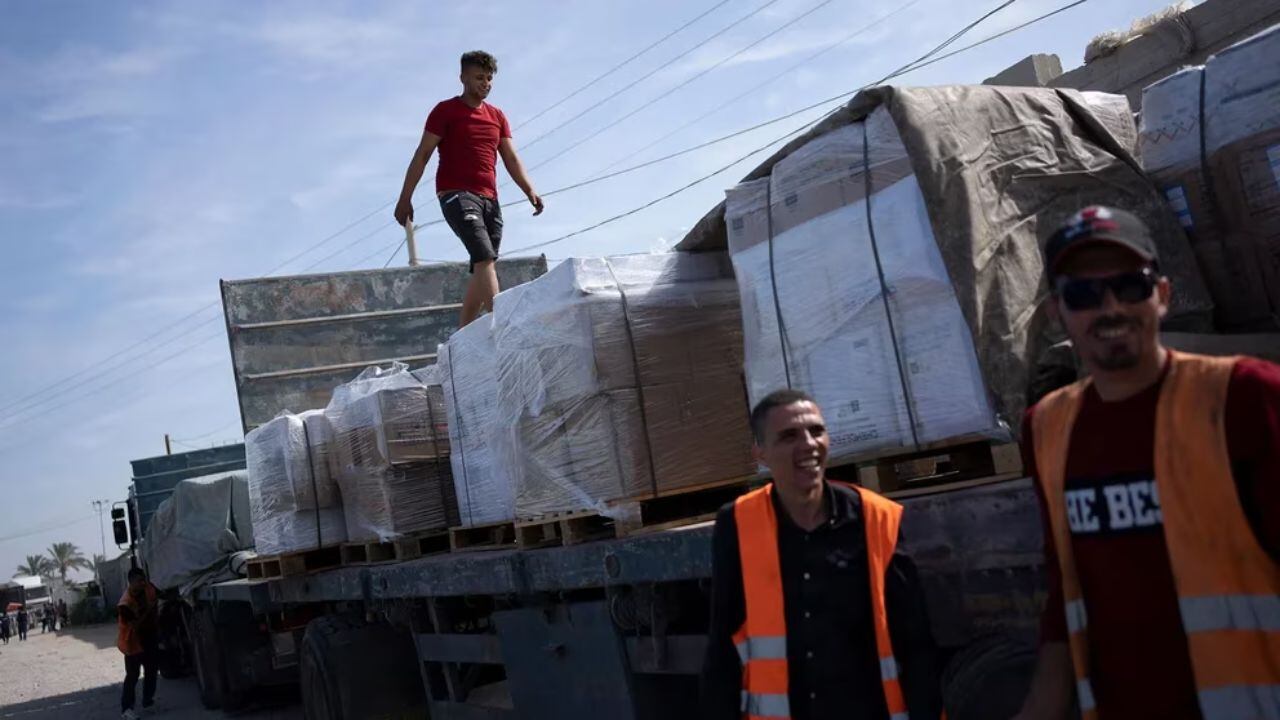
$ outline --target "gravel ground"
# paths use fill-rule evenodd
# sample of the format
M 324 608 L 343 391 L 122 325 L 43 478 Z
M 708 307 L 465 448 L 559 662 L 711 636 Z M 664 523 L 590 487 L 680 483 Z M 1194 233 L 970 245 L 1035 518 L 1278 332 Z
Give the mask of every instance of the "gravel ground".
M 41 635 L 38 625 L 24 643 L 12 638 L 8 645 L 0 645 L 0 720 L 111 720 L 119 718 L 119 699 L 124 670 L 122 656 L 115 646 L 115 625 L 98 625 Z M 175 680 L 159 679 L 156 705 L 143 714 L 143 718 L 153 717 L 210 719 L 223 717 L 222 713 L 202 708 L 194 677 Z M 301 720 L 303 714 L 295 696 L 289 704 L 282 706 L 251 708 L 235 717 L 257 720 Z M 142 681 L 136 691 L 141 702 Z

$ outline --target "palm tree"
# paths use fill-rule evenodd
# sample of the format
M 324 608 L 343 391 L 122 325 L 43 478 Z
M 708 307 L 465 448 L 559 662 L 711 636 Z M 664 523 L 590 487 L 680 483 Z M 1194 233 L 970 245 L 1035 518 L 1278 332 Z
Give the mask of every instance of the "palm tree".
M 39 576 L 44 576 L 51 572 L 50 560 L 40 555 L 30 555 L 25 557 L 25 563 L 18 566 L 17 571 L 14 575 Z
M 52 544 L 47 552 L 50 560 L 51 570 L 57 572 L 65 585 L 68 571 L 78 568 L 87 568 L 92 566 L 89 561 L 74 543 L 66 542 Z

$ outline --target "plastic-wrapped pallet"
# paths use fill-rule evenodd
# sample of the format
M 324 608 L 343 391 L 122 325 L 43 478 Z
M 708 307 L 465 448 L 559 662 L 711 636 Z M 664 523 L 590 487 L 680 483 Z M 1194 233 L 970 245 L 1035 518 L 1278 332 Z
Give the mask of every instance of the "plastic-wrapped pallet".
M 748 391 L 753 404 L 774 390 L 789 386 L 808 391 L 825 411 L 833 459 L 875 451 L 902 448 L 964 435 L 995 435 L 1003 432 L 988 398 L 969 332 L 933 235 L 923 197 L 889 112 L 879 108 L 865 121 L 870 148 L 873 242 L 866 213 L 862 122 L 820 136 L 777 163 L 770 177 L 740 185 L 728 193 L 725 212 L 730 249 L 741 293 Z M 883 294 L 878 265 L 891 292 Z
M 1216 323 L 1225 329 L 1254 327 L 1268 315 L 1258 267 L 1252 249 L 1241 249 L 1235 239 L 1224 237 L 1213 190 L 1203 161 L 1207 156 L 1202 129 L 1208 130 L 1208 117 L 1202 127 L 1201 112 L 1213 116 L 1201 102 L 1206 80 L 1203 66 L 1186 68 L 1144 89 L 1140 125 L 1140 153 L 1143 166 L 1157 185 L 1187 235 L 1214 302 Z
M 433 393 L 400 363 L 389 370 L 369 367 L 351 382 L 336 388 L 325 413 L 333 428 L 336 477 L 343 496 L 347 532 L 351 541 L 388 540 L 413 532 L 445 528 L 457 522 L 457 510 L 448 456 L 448 441 L 442 397 L 438 388 Z
M 343 542 L 348 538 L 340 495 L 327 463 L 315 448 L 324 443 L 329 431 L 322 413 L 311 411 L 300 416 L 285 412 L 248 433 L 245 440 L 249 479 L 249 495 L 256 549 L 260 554 L 271 555 L 310 550 Z M 309 437 L 315 437 L 314 447 L 307 446 Z
M 442 387 L 447 415 L 452 453 L 450 458 L 461 523 L 466 526 L 512 520 L 515 516 L 515 488 L 505 464 L 495 457 L 495 446 L 491 438 L 497 413 L 496 352 L 493 339 L 491 316 L 485 316 L 452 334 L 446 344 L 439 346 L 435 377 Z
M 496 442 L 516 486 L 516 516 L 529 517 L 564 510 L 593 509 L 608 515 L 610 501 L 642 497 L 749 475 L 755 470 L 750 456 L 747 408 L 741 385 L 741 321 L 730 265 L 724 253 L 643 255 L 567 260 L 539 279 L 496 298 L 493 325 L 498 384 Z M 712 433 L 693 430 L 711 427 Z
M 1239 297 L 1240 311 L 1248 314 L 1250 328 L 1274 327 L 1280 312 L 1280 25 L 1229 47 L 1210 58 L 1205 66 L 1204 99 L 1205 150 L 1224 233 L 1224 246 L 1241 259 L 1235 266 L 1232 291 Z

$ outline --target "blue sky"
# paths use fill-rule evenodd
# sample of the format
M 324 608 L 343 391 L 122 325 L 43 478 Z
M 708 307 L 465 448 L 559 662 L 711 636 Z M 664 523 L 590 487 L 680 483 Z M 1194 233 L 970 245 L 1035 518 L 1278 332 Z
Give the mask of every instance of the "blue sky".
M 194 447 L 239 440 L 237 403 L 218 303 L 218 280 L 260 276 L 394 198 L 430 107 L 457 92 L 457 56 L 484 47 L 500 59 L 491 101 L 509 115 L 518 148 L 692 47 L 691 53 L 521 152 L 531 167 L 639 108 L 633 116 L 530 173 L 543 193 L 588 177 L 905 3 L 886 0 L 832 0 L 776 36 L 722 65 L 720 61 L 823 0 L 779 0 L 707 43 L 701 41 L 769 0 L 731 0 L 631 64 L 531 123 L 523 121 L 717 2 L 492 1 L 484 3 L 384 2 L 9 2 L 0 31 L 0 498 L 0 577 L 24 557 L 65 539 L 97 552 L 100 538 L 89 500 L 125 497 L 130 459 L 162 453 L 164 432 Z M 912 60 L 998 2 L 919 0 L 883 23 L 627 160 L 623 167 L 726 134 L 871 81 Z M 664 194 L 817 117 L 814 112 L 623 177 L 548 198 L 546 214 L 531 219 L 527 206 L 508 210 L 504 246 L 514 248 L 558 237 Z M 1048 21 L 902 78 L 900 84 L 978 83 L 1032 52 L 1057 52 L 1068 69 L 1079 64 L 1088 39 L 1164 6 L 1157 0 L 1095 0 Z M 552 258 L 650 251 L 670 246 L 753 165 L 751 160 L 660 205 L 544 250 Z M 387 208 L 275 274 L 382 267 L 401 237 Z M 1019 0 L 960 41 L 976 40 L 1062 5 L 1065 0 Z M 462 246 L 438 225 L 421 232 L 418 251 L 424 258 L 463 260 Z M 430 194 L 433 160 L 417 202 L 419 223 L 439 216 Z M 73 381 L 24 399 L 74 372 Z M 658 102 L 653 99 L 688 80 L 688 85 Z M 157 336 L 112 359 L 114 354 L 158 332 Z

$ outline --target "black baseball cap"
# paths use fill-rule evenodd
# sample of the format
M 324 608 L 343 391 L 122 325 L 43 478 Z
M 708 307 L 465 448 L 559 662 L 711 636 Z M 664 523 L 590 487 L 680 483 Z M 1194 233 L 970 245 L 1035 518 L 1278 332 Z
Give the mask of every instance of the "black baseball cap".
M 1069 218 L 1064 225 L 1055 231 L 1046 244 L 1044 250 L 1044 262 L 1046 275 L 1051 279 L 1056 275 L 1058 267 L 1070 253 L 1082 247 L 1102 243 L 1109 243 L 1121 246 L 1154 266 L 1158 266 L 1158 253 L 1153 239 L 1145 223 L 1132 213 L 1111 207 L 1095 205 L 1084 208 Z

